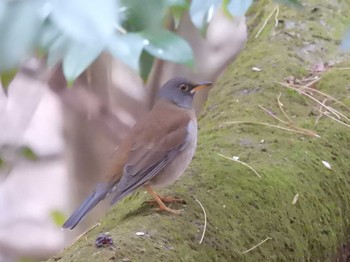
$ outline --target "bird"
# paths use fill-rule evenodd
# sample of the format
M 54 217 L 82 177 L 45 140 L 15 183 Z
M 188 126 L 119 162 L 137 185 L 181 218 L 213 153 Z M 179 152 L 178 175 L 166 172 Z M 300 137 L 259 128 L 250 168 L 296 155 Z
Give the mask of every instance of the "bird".
M 178 215 L 181 210 L 173 210 L 163 203 L 177 200 L 161 196 L 154 191 L 170 185 L 178 179 L 189 165 L 194 155 L 197 143 L 197 121 L 193 106 L 193 100 L 196 92 L 213 84 L 209 82 L 196 83 L 180 77 L 176 77 L 167 81 L 159 90 L 153 108 L 133 126 L 114 153 L 102 177 L 101 181 L 96 185 L 95 189 L 72 214 L 63 225 L 62 229 L 74 229 L 79 222 L 102 200 L 111 195 L 111 205 L 140 188 L 145 188 L 159 206 L 159 210 L 167 211 Z

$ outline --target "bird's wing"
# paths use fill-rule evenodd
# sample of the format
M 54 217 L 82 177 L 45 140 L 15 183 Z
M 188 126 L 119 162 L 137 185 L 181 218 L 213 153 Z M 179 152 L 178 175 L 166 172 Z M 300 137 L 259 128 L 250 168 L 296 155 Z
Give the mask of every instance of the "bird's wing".
M 140 128 L 136 127 L 134 136 L 135 138 L 130 148 L 129 156 L 123 170 L 123 174 L 113 194 L 112 204 L 116 202 L 122 198 L 135 190 L 144 184 L 149 180 L 155 176 L 169 164 L 188 144 L 188 126 L 193 119 L 191 114 L 184 112 L 180 112 L 183 114 L 176 114 L 172 115 L 170 120 L 162 121 L 161 111 L 159 111 L 156 116 L 149 116 L 158 120 L 152 121 L 152 125 L 148 125 L 146 120 L 144 124 L 140 124 Z
M 65 228 L 74 229 L 77 224 L 95 207 L 98 203 L 106 197 L 113 187 L 113 184 L 99 183 L 96 188 L 94 192 L 88 196 L 80 206 L 79 208 L 74 211 L 74 212 L 69 218 L 63 225 L 62 228 Z

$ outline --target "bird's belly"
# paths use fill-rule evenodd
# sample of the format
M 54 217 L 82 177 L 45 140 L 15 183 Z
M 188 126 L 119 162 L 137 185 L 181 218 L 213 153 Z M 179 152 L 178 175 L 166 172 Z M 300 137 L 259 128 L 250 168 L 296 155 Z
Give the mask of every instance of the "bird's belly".
M 148 180 L 147 184 L 154 189 L 159 189 L 168 186 L 177 180 L 184 172 L 189 165 L 194 155 L 196 147 L 197 141 L 197 123 L 193 121 L 193 122 L 189 124 L 189 130 L 188 143 L 183 151 L 178 154 L 170 164 L 165 167 L 162 171 L 149 181 Z

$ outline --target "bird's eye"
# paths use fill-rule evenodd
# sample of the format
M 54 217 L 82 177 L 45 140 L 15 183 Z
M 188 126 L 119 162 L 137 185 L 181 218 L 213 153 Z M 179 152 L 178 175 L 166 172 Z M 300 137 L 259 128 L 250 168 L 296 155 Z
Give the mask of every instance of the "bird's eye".
M 184 92 L 187 92 L 189 90 L 189 86 L 185 84 L 181 84 L 179 87 L 180 90 Z

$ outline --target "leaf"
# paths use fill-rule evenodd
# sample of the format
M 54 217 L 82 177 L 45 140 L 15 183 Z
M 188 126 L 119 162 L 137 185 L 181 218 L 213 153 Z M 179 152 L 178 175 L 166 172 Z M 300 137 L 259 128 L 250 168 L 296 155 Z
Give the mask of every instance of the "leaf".
M 158 58 L 169 61 L 177 63 L 185 64 L 191 66 L 193 65 L 193 55 L 192 50 L 189 44 L 182 38 L 172 32 L 160 29 L 156 31 L 145 31 L 140 34 L 149 41 L 149 44 L 145 45 L 144 49 L 152 55 Z
M 139 62 L 142 51 L 144 47 L 148 42 L 148 41 L 144 39 L 141 35 L 134 33 L 129 33 L 127 34 L 114 36 L 111 40 L 109 46 L 109 50 L 113 55 L 132 68 L 137 71 L 139 71 Z
M 244 16 L 248 9 L 251 5 L 252 4 L 252 0 L 230 0 L 226 7 L 229 13 L 234 17 L 240 17 Z
M 20 62 L 33 51 L 40 29 L 41 23 L 38 12 L 43 1 L 40 0 L 36 1 L 6 1 L 6 5 L 2 4 L 1 9 L 2 16 L 0 18 L 0 71 L 5 71 L 17 67 Z
M 52 0 L 53 5 L 51 17 L 52 21 L 65 33 L 75 40 L 84 43 L 92 43 L 96 41 L 106 43 L 114 31 L 114 24 L 118 22 L 118 8 L 117 1 L 113 0 L 92 0 L 88 1 L 82 0 Z
M 147 82 L 148 77 L 151 71 L 154 61 L 155 60 L 153 56 L 146 52 L 142 52 L 140 60 L 140 75 L 145 82 Z
M 170 7 L 170 11 L 173 17 L 174 21 L 174 25 L 175 29 L 178 28 L 179 25 L 184 12 L 188 10 L 190 5 L 189 5 L 186 1 L 184 5 L 174 5 Z
M 225 15 L 229 17 L 229 18 L 233 18 L 227 7 L 230 2 L 230 0 L 223 0 L 222 3 L 222 9 Z
M 122 0 L 122 5 L 126 10 L 125 14 L 125 18 L 123 22 L 123 27 L 129 32 L 137 32 L 149 29 L 162 27 L 165 13 L 165 9 L 166 5 L 164 0 L 148 0 L 146 5 L 144 0 Z
M 36 161 L 38 158 L 36 154 L 34 153 L 32 149 L 26 146 L 23 146 L 21 150 L 21 154 L 27 159 L 32 161 Z
M 4 14 L 6 10 L 6 5 L 5 1 L 0 1 L 0 21 L 1 19 Z
M 5 94 L 7 94 L 7 91 L 10 84 L 16 75 L 17 73 L 17 69 L 15 69 L 1 73 L 0 78 L 1 84 L 4 90 Z
M 50 214 L 50 216 L 55 224 L 60 227 L 61 227 L 66 220 L 66 217 L 63 212 L 62 212 L 58 210 L 53 210 Z
M 210 21 L 215 10 L 220 4 L 221 0 L 193 0 L 191 3 L 189 12 L 192 22 L 197 28 L 202 29 L 206 28 Z
M 188 4 L 186 0 L 165 0 L 166 5 L 169 6 L 187 6 Z
M 47 52 L 47 63 L 49 67 L 53 67 L 55 65 L 61 60 L 62 60 L 72 42 L 73 41 L 58 28 L 48 20 L 43 24 L 43 29 L 40 35 L 39 40 L 39 48 L 40 48 Z
M 76 42 L 73 42 L 69 47 L 64 57 L 63 62 L 63 71 L 67 81 L 72 83 L 83 71 L 87 69 L 103 50 L 103 46 L 98 42 L 92 45 L 88 45 Z
M 47 59 L 47 63 L 49 67 L 53 67 L 55 65 L 61 60 L 62 60 L 65 55 L 68 51 L 69 48 L 72 43 L 65 35 L 59 35 L 57 39 L 53 40 L 55 41 L 49 46 L 47 53 L 48 51 Z

